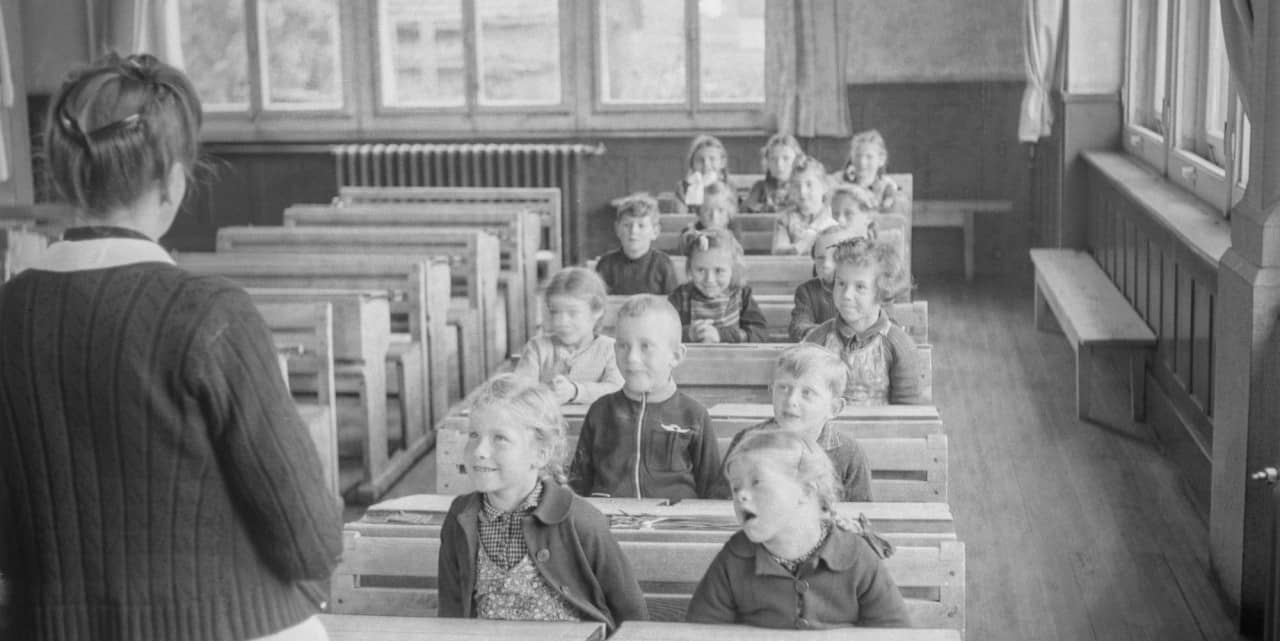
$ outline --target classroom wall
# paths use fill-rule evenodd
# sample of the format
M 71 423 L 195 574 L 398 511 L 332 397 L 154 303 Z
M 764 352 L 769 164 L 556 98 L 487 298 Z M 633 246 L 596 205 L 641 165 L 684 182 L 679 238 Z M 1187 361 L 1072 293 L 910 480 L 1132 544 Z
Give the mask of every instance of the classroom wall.
M 88 26 L 85 9 L 86 3 L 82 0 L 21 0 L 23 36 L 23 44 L 28 93 L 40 95 L 53 93 L 71 68 L 84 63 L 88 60 Z
M 846 29 L 846 79 L 849 84 L 870 84 L 912 82 L 962 82 L 1015 81 L 1024 78 L 1021 38 L 1024 0 L 861 0 L 848 6 L 849 23 Z

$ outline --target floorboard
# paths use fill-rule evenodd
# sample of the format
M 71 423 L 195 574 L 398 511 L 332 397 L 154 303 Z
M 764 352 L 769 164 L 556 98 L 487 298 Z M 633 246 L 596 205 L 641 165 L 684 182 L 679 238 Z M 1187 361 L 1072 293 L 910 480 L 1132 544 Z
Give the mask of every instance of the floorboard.
M 1206 640 L 1239 639 L 1209 569 L 1207 528 L 1184 493 L 1177 469 L 1163 456 L 1151 428 L 1129 421 L 1127 363 L 1104 357 L 1090 377 L 1098 422 L 1082 422 L 1075 417 L 1074 356 L 1063 336 L 1034 329 L 1030 277 L 1023 278 L 929 281 L 920 286 L 915 298 L 929 301 L 931 338 L 934 342 L 934 391 L 950 442 L 951 502 L 959 537 L 967 546 L 967 638 L 975 641 Z M 435 458 L 428 455 L 392 488 L 387 498 L 434 490 Z M 357 519 L 364 508 L 349 505 L 346 518 Z

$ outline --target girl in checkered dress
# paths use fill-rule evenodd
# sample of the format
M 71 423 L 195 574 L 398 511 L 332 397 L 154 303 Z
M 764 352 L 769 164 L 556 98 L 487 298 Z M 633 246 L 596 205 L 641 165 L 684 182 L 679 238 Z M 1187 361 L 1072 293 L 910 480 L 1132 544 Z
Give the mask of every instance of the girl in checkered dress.
M 555 393 L 535 380 L 507 373 L 489 381 L 477 392 L 470 414 L 470 430 L 464 453 L 467 473 L 477 490 L 454 500 L 442 528 L 439 561 L 439 616 L 516 620 L 598 621 L 613 630 L 624 620 L 647 619 L 647 611 L 641 590 L 602 513 L 564 486 L 563 460 L 566 449 L 566 428 Z

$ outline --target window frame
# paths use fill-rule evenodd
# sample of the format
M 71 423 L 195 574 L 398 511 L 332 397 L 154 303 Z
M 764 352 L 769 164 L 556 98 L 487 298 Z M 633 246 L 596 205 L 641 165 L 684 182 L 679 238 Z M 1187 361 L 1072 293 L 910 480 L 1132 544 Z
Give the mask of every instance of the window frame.
M 464 62 L 466 69 L 464 106 L 414 107 L 382 104 L 381 37 L 378 16 L 381 0 L 362 2 L 339 0 L 340 56 L 344 78 L 341 110 L 264 110 L 258 15 L 261 0 L 243 0 L 249 61 L 249 109 L 245 111 L 208 111 L 202 138 L 209 142 L 300 142 L 386 139 L 429 140 L 504 138 L 552 138 L 599 132 L 627 136 L 667 136 L 698 132 L 723 134 L 758 133 L 772 126 L 774 91 L 766 69 L 777 48 L 772 41 L 778 35 L 765 24 L 765 95 L 762 103 L 703 102 L 700 95 L 699 0 L 685 0 L 688 103 L 669 105 L 613 104 L 602 101 L 600 11 L 598 3 L 556 0 L 559 11 L 561 99 L 557 105 L 479 105 L 479 67 L 475 0 L 462 0 Z
M 1141 63 L 1148 61 L 1138 53 L 1140 16 L 1136 5 L 1144 0 L 1129 0 L 1126 13 L 1128 39 L 1126 45 L 1122 148 L 1171 182 L 1190 192 L 1226 216 L 1243 191 L 1236 178 L 1240 171 L 1238 124 L 1242 114 L 1235 84 L 1228 70 L 1226 103 L 1227 119 L 1221 139 L 1214 139 L 1207 127 L 1210 51 L 1213 41 L 1210 32 L 1213 21 L 1211 12 L 1220 9 L 1214 0 L 1168 0 L 1169 8 L 1165 25 L 1167 50 L 1165 112 L 1162 119 L 1164 135 L 1139 124 L 1134 101 L 1145 97 L 1137 87 L 1146 87 L 1152 70 Z M 1207 157 L 1216 145 L 1223 150 L 1222 166 Z

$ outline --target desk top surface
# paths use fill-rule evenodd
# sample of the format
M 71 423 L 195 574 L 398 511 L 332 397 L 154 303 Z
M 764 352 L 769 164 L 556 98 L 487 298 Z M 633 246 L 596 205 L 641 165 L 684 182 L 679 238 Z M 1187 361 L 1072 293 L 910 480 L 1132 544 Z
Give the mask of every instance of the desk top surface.
M 599 641 L 604 639 L 603 624 L 584 622 L 535 622 L 448 618 L 345 615 L 323 614 L 320 618 L 332 641 L 421 641 L 428 638 L 433 641 L 517 639 L 521 641 Z
M 679 623 L 643 622 L 624 622 L 610 640 L 615 641 L 785 641 L 914 641 L 959 641 L 961 637 L 957 630 L 913 629 L 844 628 L 828 630 L 779 630 L 737 625 L 714 625 Z

